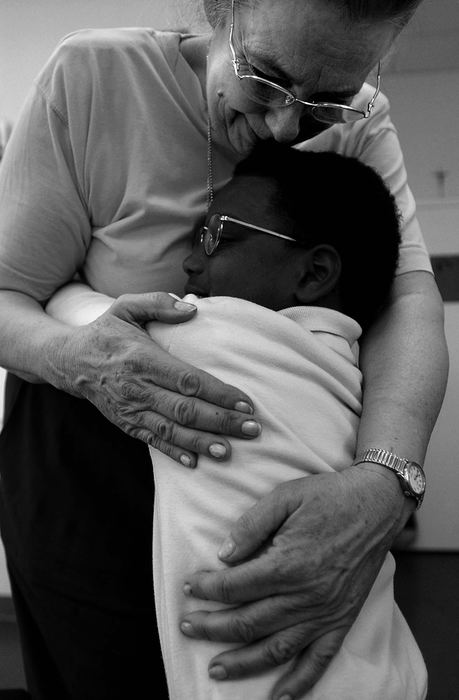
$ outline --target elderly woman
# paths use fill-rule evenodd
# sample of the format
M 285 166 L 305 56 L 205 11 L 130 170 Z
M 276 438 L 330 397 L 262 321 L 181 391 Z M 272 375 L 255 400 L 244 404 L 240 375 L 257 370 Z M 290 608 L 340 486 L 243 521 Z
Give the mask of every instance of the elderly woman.
M 196 310 L 147 290 L 183 292 L 182 260 L 190 247 L 190 227 L 257 139 L 270 139 L 353 155 L 377 169 L 397 198 L 404 222 L 399 268 L 389 305 L 364 338 L 361 357 L 365 391 L 356 462 L 346 470 L 280 485 L 235 524 L 219 555 L 232 568 L 195 574 L 186 584 L 194 596 L 236 605 L 219 613 L 193 613 L 181 622 L 186 635 L 246 644 L 209 660 L 209 675 L 220 680 L 253 674 L 297 656 L 297 661 L 272 692 L 274 700 L 301 697 L 315 682 L 335 654 L 363 604 L 392 541 L 423 494 L 419 468 L 442 399 L 447 365 L 441 305 L 418 227 L 397 137 L 389 117 L 387 101 L 378 93 L 381 60 L 418 3 L 412 0 L 245 0 L 207 1 L 206 10 L 214 32 L 206 37 L 138 29 L 77 32 L 63 41 L 39 76 L 16 127 L 1 168 L 0 279 L 1 365 L 30 382 L 10 381 L 8 414 L 0 445 L 2 528 L 22 638 L 28 684 L 34 698 L 125 698 L 163 692 L 151 671 L 155 650 L 151 588 L 151 531 L 152 485 L 146 441 L 189 467 L 202 453 L 220 460 L 230 457 L 231 436 L 254 437 L 261 431 L 249 397 L 159 350 L 143 329 L 149 319 L 184 323 Z M 44 315 L 43 303 L 78 272 L 94 288 L 115 297 L 128 293 L 102 321 L 74 330 Z M 363 82 L 373 67 L 378 66 L 377 88 Z

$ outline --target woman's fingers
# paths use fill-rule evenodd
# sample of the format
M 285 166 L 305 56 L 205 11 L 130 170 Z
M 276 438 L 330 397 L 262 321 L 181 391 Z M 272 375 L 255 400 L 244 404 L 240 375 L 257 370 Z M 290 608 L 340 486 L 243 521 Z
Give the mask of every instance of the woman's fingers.
M 286 674 L 276 683 L 271 695 L 271 700 L 282 700 L 286 698 L 293 700 L 300 698 L 318 682 L 339 650 L 347 633 L 348 628 L 338 628 L 322 635 L 308 646 L 297 658 Z
M 200 571 L 190 575 L 184 585 L 184 594 L 203 600 L 210 600 L 230 605 L 258 601 L 261 605 L 266 599 L 275 600 L 271 596 L 283 593 L 290 594 L 291 582 L 285 580 L 285 575 L 274 552 L 268 549 L 268 552 L 232 568 L 209 571 Z M 232 614 L 237 614 L 239 608 L 232 608 Z M 188 617 L 193 613 L 189 613 Z
M 349 627 L 342 627 L 323 633 L 317 624 L 303 623 L 293 625 L 266 637 L 255 643 L 225 652 L 211 659 L 208 666 L 209 676 L 215 680 L 238 679 L 264 672 L 271 668 L 283 665 L 295 659 L 294 663 L 289 665 L 286 672 L 277 682 L 272 691 L 271 698 L 277 700 L 288 697 L 294 700 L 301 697 L 317 683 L 340 648 Z
M 286 488 L 281 485 L 257 502 L 240 517 L 232 527 L 231 532 L 221 546 L 218 555 L 221 560 L 230 564 L 236 563 L 255 553 L 260 547 L 266 545 L 273 533 L 279 532 L 284 522 L 297 507 L 301 498 L 301 492 Z
M 193 430 L 177 424 L 158 413 L 152 411 L 144 412 L 133 411 L 130 416 L 124 415 L 123 422 L 120 426 L 128 434 L 147 443 L 185 466 L 196 467 L 196 455 L 202 454 L 219 461 L 223 461 L 231 457 L 231 446 L 228 440 L 223 436 L 205 432 L 200 430 Z
M 152 431 L 165 439 L 164 434 L 176 432 L 176 437 L 184 432 L 179 430 L 181 426 L 224 435 L 231 435 L 243 438 L 257 436 L 260 430 L 252 416 L 241 410 L 233 410 L 216 405 L 194 396 L 185 396 L 172 390 L 163 388 L 144 380 L 134 380 L 123 386 L 123 392 L 128 400 L 138 401 L 144 409 L 144 402 L 148 395 L 148 406 L 150 410 L 145 412 L 145 419 L 149 424 Z M 162 423 L 156 416 L 161 416 L 165 419 Z
M 200 611 L 189 613 L 182 619 L 180 627 L 183 633 L 188 637 L 228 642 L 251 643 L 256 643 L 291 626 L 302 626 L 304 634 L 303 641 L 303 648 L 322 631 L 325 624 L 312 606 L 308 606 L 301 595 L 295 596 L 275 596 L 247 604 L 236 608 L 230 608 L 212 612 Z M 330 617 L 327 621 L 328 628 L 333 624 Z M 228 654 L 232 656 L 233 650 Z
M 213 658 L 208 665 L 209 676 L 217 680 L 222 680 L 236 678 L 241 678 L 259 673 L 286 663 L 290 661 L 298 654 L 303 651 L 308 633 L 305 625 L 294 625 L 254 644 L 235 649 L 230 652 L 224 652 Z
M 226 437 L 252 438 L 259 435 L 261 428 L 253 415 L 253 403 L 244 392 L 175 358 L 154 342 L 147 334 L 142 325 L 154 315 L 150 304 L 139 303 L 136 298 L 156 295 L 134 295 L 126 300 L 118 300 L 109 310 L 92 323 L 78 329 L 72 337 L 72 347 L 66 362 L 65 374 L 73 375 L 73 383 L 67 390 L 90 400 L 111 421 L 130 435 L 146 442 L 187 466 L 196 466 L 196 455 L 203 454 L 219 460 L 228 458 L 232 450 Z M 173 305 L 180 303 L 165 293 L 161 301 L 161 312 L 157 310 L 158 319 L 164 313 L 174 314 Z M 179 309 L 182 319 L 169 322 L 183 322 L 183 311 Z
M 177 452 L 164 449 L 167 444 L 195 453 L 221 460 L 228 459 L 231 454 L 231 446 L 225 435 L 248 439 L 258 436 L 262 428 L 254 417 L 243 412 L 221 408 L 194 397 L 187 397 L 162 388 L 138 376 L 127 379 L 113 380 L 112 391 L 114 390 L 114 382 L 119 381 L 117 415 L 120 427 L 128 434 L 144 441 L 176 459 Z
M 184 302 L 165 292 L 151 292 L 153 293 L 135 294 L 128 294 L 122 295 L 116 299 L 107 312 L 130 323 L 144 327 L 148 322 L 155 321 L 159 321 L 172 324 L 185 322 L 189 320 L 196 314 L 197 308 L 192 304 Z

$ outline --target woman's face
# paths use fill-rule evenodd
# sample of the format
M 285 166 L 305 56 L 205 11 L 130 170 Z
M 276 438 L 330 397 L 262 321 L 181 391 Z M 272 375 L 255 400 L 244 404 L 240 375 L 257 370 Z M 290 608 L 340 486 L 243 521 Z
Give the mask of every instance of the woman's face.
M 349 104 L 378 60 L 387 52 L 397 32 L 396 27 L 386 22 L 374 25 L 360 25 L 344 19 L 332 4 L 323 0 L 265 0 L 252 4 L 235 0 L 234 45 L 244 73 L 248 62 L 254 67 L 258 74 L 292 90 L 299 98 L 311 101 L 330 101 Z M 269 108 L 251 101 L 242 89 L 233 69 L 229 44 L 230 12 L 225 20 L 215 29 L 209 51 L 207 77 L 207 96 L 214 140 L 219 146 L 245 156 L 257 140 L 273 138 L 280 142 L 292 143 L 298 140 L 301 120 L 301 141 L 310 138 L 328 127 L 308 116 L 308 108 L 298 103 L 288 107 Z

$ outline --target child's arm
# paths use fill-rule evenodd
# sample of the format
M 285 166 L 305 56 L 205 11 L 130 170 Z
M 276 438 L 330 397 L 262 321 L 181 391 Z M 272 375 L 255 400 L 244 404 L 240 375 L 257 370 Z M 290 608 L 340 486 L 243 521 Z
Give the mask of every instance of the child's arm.
M 55 319 L 72 326 L 80 326 L 90 323 L 103 314 L 111 306 L 115 299 L 106 295 L 97 292 L 87 285 L 79 282 L 71 282 L 63 287 L 55 293 L 46 306 L 46 313 Z

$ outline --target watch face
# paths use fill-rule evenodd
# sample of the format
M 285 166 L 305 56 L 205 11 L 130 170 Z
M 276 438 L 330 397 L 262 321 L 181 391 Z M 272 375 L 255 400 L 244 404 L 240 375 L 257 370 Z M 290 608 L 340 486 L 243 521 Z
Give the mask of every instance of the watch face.
M 409 483 L 413 493 L 420 496 L 424 493 L 425 489 L 426 482 L 425 477 L 422 471 L 418 465 L 414 463 L 408 464 L 408 475 Z

